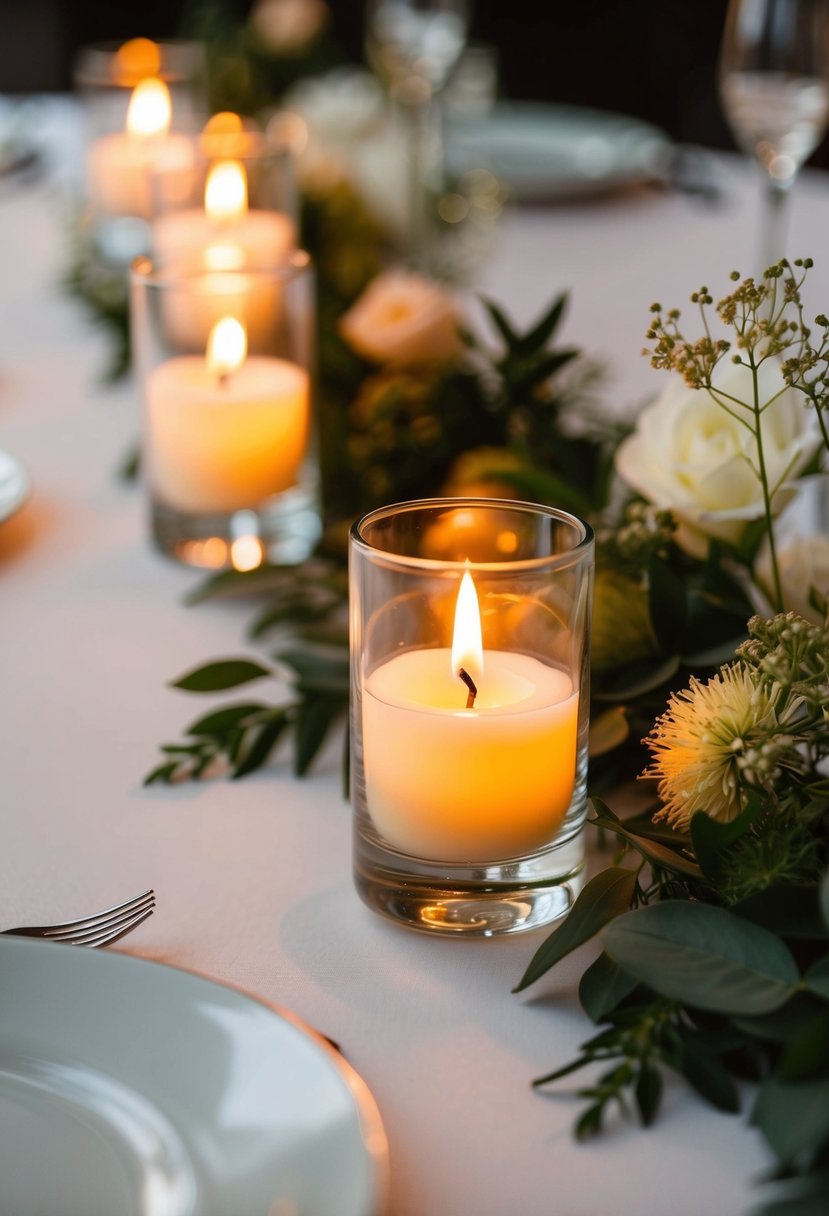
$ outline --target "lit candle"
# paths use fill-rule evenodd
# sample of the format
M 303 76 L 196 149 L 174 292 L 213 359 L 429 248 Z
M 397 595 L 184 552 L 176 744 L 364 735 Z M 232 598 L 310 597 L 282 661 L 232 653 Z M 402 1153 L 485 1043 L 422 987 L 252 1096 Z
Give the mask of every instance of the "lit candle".
M 469 572 L 463 575 L 456 610 L 452 648 L 405 650 L 370 673 L 363 688 L 363 747 L 367 807 L 376 828 L 391 846 L 416 856 L 448 862 L 491 862 L 528 853 L 552 838 L 569 808 L 575 780 L 578 722 L 578 694 L 568 674 L 524 653 L 482 649 L 479 605 Z
M 169 88 L 157 74 L 160 64 L 157 47 L 145 40 L 135 40 L 135 47 L 140 43 L 141 68 L 146 74 L 135 84 L 130 99 L 124 131 L 102 136 L 92 142 L 88 154 L 88 178 L 91 201 L 98 212 L 110 215 L 148 218 L 151 210 L 148 170 L 153 165 L 183 171 L 192 165 L 193 155 L 191 142 L 186 136 L 170 134 L 172 111 Z M 133 43 L 122 46 L 125 80 L 133 76 Z M 149 47 L 156 57 L 148 57 Z
M 195 514 L 226 513 L 255 506 L 296 484 L 306 448 L 309 416 L 309 385 L 307 372 L 297 364 L 279 358 L 247 355 L 245 330 L 233 317 L 224 317 L 211 331 L 206 356 L 179 356 L 159 365 L 146 377 L 146 452 L 150 484 L 157 499 L 174 509 Z
M 246 170 L 240 162 L 230 159 L 213 163 L 205 183 L 204 209 L 188 209 L 162 214 L 152 225 L 152 242 L 157 264 L 207 273 L 200 278 L 197 288 L 170 293 L 166 319 L 170 341 L 181 349 L 201 349 L 218 316 L 231 314 L 245 321 L 253 347 L 260 345 L 261 335 L 273 327 L 279 294 L 274 288 L 253 290 L 253 280 L 240 271 L 249 268 L 267 269 L 278 266 L 295 244 L 295 229 L 289 217 L 281 213 L 249 209 Z
M 152 241 L 155 260 L 161 264 L 183 264 L 192 269 L 219 271 L 253 267 L 268 268 L 278 264 L 295 245 L 296 235 L 293 222 L 285 213 L 249 208 L 247 172 L 242 162 L 231 158 L 219 160 L 212 164 L 206 179 L 203 208 L 186 208 L 161 214 L 152 225 Z

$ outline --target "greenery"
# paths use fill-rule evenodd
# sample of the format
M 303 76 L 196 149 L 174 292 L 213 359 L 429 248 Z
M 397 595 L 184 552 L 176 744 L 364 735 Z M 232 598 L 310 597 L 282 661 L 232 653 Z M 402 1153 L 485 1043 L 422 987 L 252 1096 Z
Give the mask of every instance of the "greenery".
M 820 1216 L 829 1204 L 829 668 L 827 587 L 811 587 L 811 621 L 791 612 L 750 618 L 745 641 L 709 634 L 712 649 L 687 655 L 683 642 L 718 601 L 718 633 L 729 619 L 739 635 L 747 604 L 734 571 L 751 573 L 760 543 L 773 547 L 775 488 L 764 479 L 762 461 L 753 469 L 763 486 L 763 517 L 736 548 L 712 541 L 702 562 L 676 552 L 672 519 L 664 512 L 641 507 L 603 542 L 614 563 L 615 594 L 638 606 L 629 614 L 643 667 L 655 677 L 667 649 L 675 652 L 670 665 L 693 672 L 675 686 L 662 713 L 645 726 L 650 763 L 642 775 L 656 783 L 656 799 L 647 812 L 624 820 L 594 797 L 592 824 L 618 843 L 616 859 L 584 886 L 567 919 L 540 946 L 515 991 L 532 986 L 569 953 L 597 937 L 602 951 L 582 976 L 578 998 L 598 1031 L 581 1046 L 578 1057 L 533 1082 L 543 1087 L 588 1069 L 589 1081 L 575 1091 L 585 1104 L 574 1129 L 580 1139 L 601 1133 L 614 1110 L 650 1126 L 659 1114 L 664 1069 L 679 1073 L 702 1098 L 726 1113 L 741 1109 L 741 1081 L 755 1082 L 749 1119 L 765 1138 L 775 1162 L 762 1210 L 763 1216 Z M 748 279 L 716 307 L 722 319 L 737 327 L 736 360 L 749 369 L 755 390 L 748 402 L 720 391 L 713 373 L 729 345 L 706 334 L 691 344 L 678 332 L 678 312 L 657 313 L 647 337 L 656 341 L 653 364 L 680 372 L 750 430 L 762 453 L 761 419 L 770 402 L 758 393 L 758 368 L 782 355 L 782 379 L 816 410 L 823 440 L 829 387 L 826 319 L 818 316 L 819 343 L 804 322 L 800 291 L 809 260 L 798 277 L 785 261 L 767 270 L 760 285 Z M 786 588 L 778 567 L 770 591 L 772 603 L 783 601 Z M 692 298 L 704 312 L 712 300 L 705 287 Z M 703 679 L 710 658 L 725 665 Z

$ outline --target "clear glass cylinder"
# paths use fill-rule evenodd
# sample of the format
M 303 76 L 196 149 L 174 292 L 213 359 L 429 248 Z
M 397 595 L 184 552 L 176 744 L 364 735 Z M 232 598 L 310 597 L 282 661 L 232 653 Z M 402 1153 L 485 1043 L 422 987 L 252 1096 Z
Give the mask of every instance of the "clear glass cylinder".
M 76 60 L 73 77 L 75 89 L 81 100 L 87 135 L 87 147 L 83 196 L 98 255 L 105 260 L 127 267 L 134 256 L 148 251 L 151 202 L 148 171 L 154 164 L 184 165 L 192 161 L 192 134 L 197 128 L 197 117 L 206 110 L 206 56 L 202 44 L 181 41 L 157 42 L 140 38 L 122 44 L 103 43 L 81 49 Z
M 287 146 L 268 139 L 258 130 L 245 130 L 235 115 L 216 116 L 239 124 L 238 129 L 211 129 L 216 120 L 211 120 L 206 131 L 193 139 L 191 161 L 181 164 L 158 162 L 150 171 L 151 209 L 151 252 L 156 265 L 185 267 L 195 270 L 232 270 L 279 265 L 298 243 L 298 197 L 292 152 Z
M 132 271 L 131 329 L 137 367 L 143 392 L 142 471 L 149 495 L 152 537 L 161 551 L 192 565 L 249 569 L 265 560 L 300 561 L 309 554 L 320 533 L 312 415 L 313 279 L 309 255 L 297 250 L 272 269 L 212 272 L 157 268 L 147 259 L 138 259 Z
M 583 881 L 589 699 L 589 622 L 594 558 L 591 528 L 575 517 L 553 508 L 489 499 L 438 499 L 392 505 L 368 514 L 352 527 L 350 552 L 351 750 L 355 882 L 362 899 L 373 909 L 420 929 L 447 934 L 493 935 L 533 928 L 567 913 Z

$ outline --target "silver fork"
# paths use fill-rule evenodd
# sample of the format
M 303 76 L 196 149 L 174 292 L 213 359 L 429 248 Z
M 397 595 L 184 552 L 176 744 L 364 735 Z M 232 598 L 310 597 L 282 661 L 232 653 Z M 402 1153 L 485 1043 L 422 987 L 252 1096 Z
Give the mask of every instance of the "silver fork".
M 63 943 L 92 947 L 104 946 L 113 943 L 130 932 L 151 915 L 155 906 L 155 892 L 151 889 L 141 895 L 122 904 L 94 915 L 59 924 L 15 927 L 1 932 L 9 935 L 35 937 Z

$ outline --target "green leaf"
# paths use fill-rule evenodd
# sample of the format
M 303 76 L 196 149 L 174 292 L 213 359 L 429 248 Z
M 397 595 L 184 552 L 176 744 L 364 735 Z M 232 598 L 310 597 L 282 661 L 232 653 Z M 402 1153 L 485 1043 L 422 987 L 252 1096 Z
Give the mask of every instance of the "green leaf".
M 755 799 L 735 819 L 727 823 L 720 823 L 701 810 L 692 816 L 690 827 L 690 834 L 695 855 L 704 875 L 712 881 L 717 883 L 728 864 L 727 853 L 731 845 L 745 833 L 757 817 L 760 809 L 759 801 Z
M 270 670 L 252 661 L 241 659 L 232 659 L 213 662 L 192 671 L 172 682 L 172 686 L 188 691 L 201 693 L 225 690 L 273 674 Z
M 617 819 L 609 820 L 601 815 L 589 821 L 596 826 L 614 832 L 625 840 L 650 861 L 660 867 L 695 878 L 702 878 L 702 872 L 696 863 L 675 849 L 664 845 L 655 840 L 644 837 L 630 831 L 626 823 Z
M 771 930 L 780 937 L 808 940 L 826 940 L 829 935 L 819 915 L 817 887 L 811 886 L 802 886 L 791 884 L 779 884 L 755 893 L 731 907 L 733 913 Z
M 684 630 L 687 616 L 687 607 L 685 590 L 682 582 L 668 565 L 663 561 L 655 557 L 650 560 L 648 568 L 648 591 L 649 615 L 656 639 L 661 653 L 670 655 L 675 651 Z
M 590 939 L 613 918 L 620 915 L 629 908 L 636 883 L 636 871 L 621 867 L 610 867 L 597 875 L 583 888 L 564 922 L 545 940 L 536 952 L 514 992 L 519 992 L 531 985 L 562 958 Z
M 493 300 L 481 297 L 482 302 L 494 324 L 499 331 L 508 349 L 514 348 L 520 340 L 502 309 Z
M 295 739 L 294 770 L 297 776 L 304 776 L 321 747 L 334 720 L 343 713 L 345 706 L 341 700 L 328 697 L 315 697 L 304 700 L 299 707 L 295 724 Z
M 516 496 L 532 502 L 540 502 L 550 504 L 558 504 L 584 515 L 590 515 L 592 511 L 592 503 L 579 487 L 571 484 L 562 477 L 548 469 L 522 468 L 492 470 L 492 476 L 509 485 L 516 491 Z
M 296 648 L 279 652 L 276 657 L 280 661 L 291 667 L 299 678 L 299 686 L 305 690 L 329 694 L 337 694 L 342 698 L 347 699 L 349 690 L 349 655 L 339 647 L 309 646 L 305 648 Z
M 568 293 L 564 292 L 555 299 L 549 309 L 529 331 L 518 340 L 515 346 L 523 352 L 531 352 L 545 347 L 552 337 L 562 317 L 568 298 Z
M 704 1053 L 686 1031 L 682 1036 L 682 1051 L 679 1063 L 682 1073 L 697 1093 L 717 1109 L 731 1113 L 739 1111 L 739 1095 L 735 1084 L 727 1069 L 716 1056 Z
M 174 776 L 179 765 L 179 761 L 168 761 L 160 765 L 149 773 L 143 780 L 143 785 L 148 786 L 157 783 L 162 783 L 169 784 Z
M 253 739 L 243 752 L 241 752 L 233 770 L 232 779 L 237 780 L 262 766 L 267 760 L 283 732 L 288 720 L 284 713 L 266 722 L 249 734 L 253 733 Z
M 600 1133 L 603 1108 L 602 1103 L 596 1103 L 585 1110 L 576 1123 L 574 1130 L 575 1138 L 581 1141 Z
M 294 586 L 297 578 L 297 566 L 264 564 L 248 571 L 226 570 L 210 576 L 186 596 L 186 603 L 193 605 L 209 600 L 231 596 L 259 594 Z
M 650 660 L 635 663 L 614 673 L 612 677 L 604 681 L 602 687 L 592 692 L 595 701 L 617 703 L 637 699 L 645 693 L 655 690 L 672 678 L 680 668 L 680 658 L 677 654 L 668 657 L 662 662 L 656 665 Z
M 783 942 L 771 933 L 720 908 L 688 901 L 666 901 L 629 912 L 610 923 L 603 936 L 604 949 L 616 962 L 660 994 L 696 1008 L 735 1015 L 766 1013 L 781 1006 L 797 989 L 799 977 L 793 957 Z
M 185 733 L 189 735 L 202 736 L 220 736 L 252 715 L 268 709 L 263 703 L 239 703 L 213 711 L 199 718 L 188 727 Z
M 822 879 L 820 885 L 820 891 L 819 895 L 821 915 L 825 927 L 829 930 L 829 870 L 827 870 Z
M 784 1081 L 796 1081 L 829 1072 L 829 1011 L 824 1010 L 809 1022 L 786 1042 L 778 1069 L 779 1078 Z
M 826 954 L 807 971 L 804 976 L 804 983 L 809 990 L 825 1000 L 829 1000 L 829 954 Z
M 579 1070 L 594 1061 L 591 1056 L 583 1056 L 561 1067 L 553 1072 L 541 1077 L 537 1078 L 532 1081 L 532 1086 L 537 1087 L 558 1080 Z
M 625 971 L 606 954 L 602 953 L 583 974 L 579 986 L 579 1000 L 590 1018 L 595 1022 L 601 1021 L 605 1015 L 613 1011 L 637 986 L 638 980 Z
M 810 1164 L 829 1139 L 829 1076 L 807 1081 L 787 1082 L 771 1077 L 760 1086 L 750 1122 L 760 1130 L 783 1165 L 801 1168 Z
M 829 1209 L 829 1173 L 823 1172 L 812 1173 L 787 1182 L 782 1193 L 778 1189 L 775 1198 L 756 1212 L 754 1216 L 825 1216 Z
M 741 1017 L 734 1020 L 734 1025 L 737 1030 L 754 1038 L 774 1043 L 784 1044 L 797 1035 L 824 1009 L 819 999 L 804 991 L 797 993 L 793 998 L 779 1009 L 769 1014 L 756 1017 Z
M 604 711 L 593 718 L 590 723 L 589 734 L 589 752 L 592 760 L 618 747 L 627 739 L 630 733 L 630 728 L 627 717 L 627 712 L 625 706 L 614 706 Z
M 661 1073 L 658 1068 L 643 1060 L 641 1065 L 635 1088 L 635 1098 L 641 1121 L 644 1126 L 650 1126 L 655 1120 L 661 1100 L 663 1086 Z

